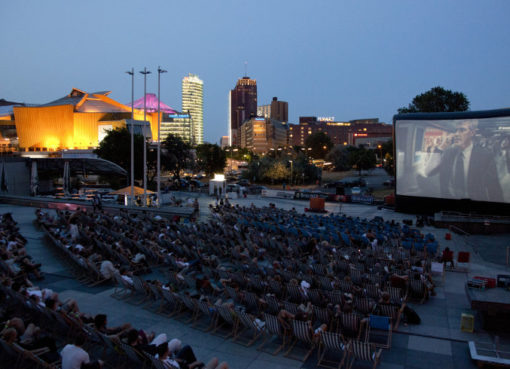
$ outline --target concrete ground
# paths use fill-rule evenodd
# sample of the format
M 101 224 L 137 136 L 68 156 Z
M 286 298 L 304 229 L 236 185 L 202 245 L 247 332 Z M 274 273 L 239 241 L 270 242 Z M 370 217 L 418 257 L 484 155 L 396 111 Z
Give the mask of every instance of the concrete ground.
M 474 333 L 465 333 L 460 330 L 461 313 L 476 314 L 470 308 L 464 289 L 465 284 L 469 277 L 475 275 L 493 276 L 503 273 L 510 274 L 510 268 L 498 261 L 500 257 L 497 249 L 510 244 L 510 235 L 498 236 L 496 251 L 476 253 L 471 239 L 453 233 L 451 241 L 445 241 L 446 230 L 425 226 L 421 232 L 433 233 L 440 242 L 441 247 L 449 247 L 454 251 L 472 251 L 472 261 L 467 272 L 447 272 L 444 282 L 438 279 L 437 294 L 422 305 L 411 304 L 423 320 L 420 325 L 404 327 L 401 323 L 398 332 L 393 333 L 392 349 L 383 351 L 380 368 L 393 369 L 432 368 L 476 368 L 475 364 L 470 360 L 467 341 L 494 342 L 494 335 L 482 330 L 477 317 Z M 205 361 L 214 356 L 229 363 L 231 368 L 241 369 L 294 368 L 316 368 L 316 355 L 312 355 L 305 363 L 287 358 L 280 354 L 276 356 L 256 350 L 256 345 L 247 348 L 216 336 L 196 330 L 181 322 L 161 316 L 140 307 L 116 300 L 110 296 L 113 291 L 113 286 L 84 287 L 73 279 L 66 265 L 43 239 L 44 234 L 34 227 L 34 209 L 0 204 L 0 213 L 11 212 L 28 242 L 26 247 L 35 260 L 43 264 L 42 269 L 46 277 L 39 285 L 59 292 L 62 299 L 73 298 L 77 300 L 82 311 L 92 314 L 107 313 L 110 326 L 130 322 L 136 327 L 178 338 L 193 347 L 199 360 Z M 331 212 L 341 212 L 349 215 L 370 218 L 377 216 L 398 221 L 415 217 L 371 206 L 327 203 L 325 208 Z M 301 213 L 308 203 L 294 200 L 270 199 L 250 195 L 247 199 L 231 200 L 233 204 L 266 206 L 271 202 L 282 208 L 294 208 Z M 177 192 L 178 197 L 198 197 L 200 205 L 200 219 L 205 220 L 209 216 L 208 205 L 216 201 L 208 196 Z M 476 236 L 478 250 L 481 240 L 491 247 L 492 236 Z M 510 336 L 501 336 L 501 343 L 510 343 Z

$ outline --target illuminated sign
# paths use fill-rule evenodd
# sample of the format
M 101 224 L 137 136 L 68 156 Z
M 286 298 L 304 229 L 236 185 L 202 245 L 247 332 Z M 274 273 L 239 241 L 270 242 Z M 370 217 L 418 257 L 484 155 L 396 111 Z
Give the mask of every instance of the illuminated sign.
M 191 117 L 187 114 L 168 114 L 169 118 L 189 118 Z
M 329 117 L 319 117 L 318 116 L 317 121 L 322 122 L 331 122 L 335 120 L 335 117 L 333 116 Z

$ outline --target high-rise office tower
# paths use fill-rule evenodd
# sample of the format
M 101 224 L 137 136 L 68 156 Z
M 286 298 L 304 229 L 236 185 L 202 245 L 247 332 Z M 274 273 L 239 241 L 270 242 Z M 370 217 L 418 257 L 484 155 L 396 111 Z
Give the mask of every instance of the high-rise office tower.
M 196 75 L 190 73 L 189 75 L 184 77 L 182 81 L 182 109 L 183 113 L 189 113 L 191 117 L 191 143 L 197 145 L 203 143 L 203 81 Z
M 256 80 L 245 76 L 237 81 L 235 88 L 229 92 L 229 128 L 230 144 L 233 146 L 238 146 L 241 144 L 240 139 L 240 128 L 243 123 L 253 117 L 257 115 L 257 87 Z
M 288 122 L 288 102 L 278 100 L 277 97 L 273 97 L 271 104 L 259 106 L 257 110 L 257 116 L 262 117 L 269 118 L 277 120 L 281 122 Z

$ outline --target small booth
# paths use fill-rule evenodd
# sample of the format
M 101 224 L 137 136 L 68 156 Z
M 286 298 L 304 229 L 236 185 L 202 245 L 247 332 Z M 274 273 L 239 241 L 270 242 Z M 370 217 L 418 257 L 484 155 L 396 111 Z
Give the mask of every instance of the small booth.
M 215 174 L 215 175 L 214 179 L 210 180 L 209 183 L 209 195 L 223 197 L 226 193 L 226 183 L 225 176 L 222 174 Z

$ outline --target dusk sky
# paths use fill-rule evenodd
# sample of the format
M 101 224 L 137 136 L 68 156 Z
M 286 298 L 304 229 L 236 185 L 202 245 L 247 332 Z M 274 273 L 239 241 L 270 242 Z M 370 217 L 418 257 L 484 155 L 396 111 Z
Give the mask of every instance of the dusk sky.
M 157 66 L 169 70 L 161 79 L 162 102 L 181 110 L 181 79 L 189 73 L 197 74 L 204 82 L 204 141 L 218 143 L 221 136 L 227 134 L 228 110 L 228 92 L 243 75 L 246 61 L 249 76 L 257 80 L 259 105 L 268 104 L 273 96 L 288 102 L 290 123 L 298 123 L 299 116 L 335 116 L 338 121 L 376 117 L 389 124 L 398 108 L 409 104 L 413 97 L 435 86 L 465 93 L 471 103 L 471 111 L 510 107 L 510 0 L 438 0 L 416 1 L 348 0 L 315 1 L 241 0 L 131 1 L 127 0 L 43 1 L 3 0 L 0 4 L 0 31 L 3 49 L 0 74 L 0 98 L 27 103 L 45 103 L 64 96 L 74 87 L 87 91 L 110 90 L 112 98 L 126 104 L 131 100 L 131 79 L 125 72 L 132 67 L 139 71 L 146 67 L 154 73 L 148 76 L 148 92 L 157 92 Z M 135 100 L 143 95 L 143 76 L 138 72 L 135 81 Z

